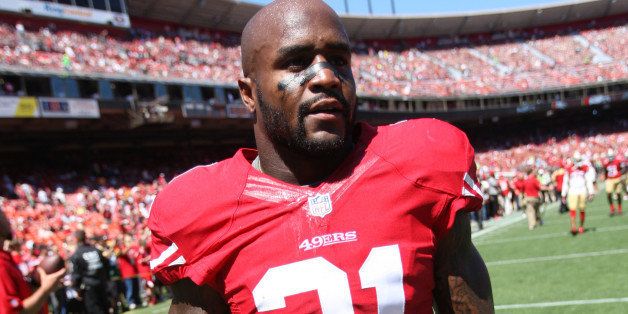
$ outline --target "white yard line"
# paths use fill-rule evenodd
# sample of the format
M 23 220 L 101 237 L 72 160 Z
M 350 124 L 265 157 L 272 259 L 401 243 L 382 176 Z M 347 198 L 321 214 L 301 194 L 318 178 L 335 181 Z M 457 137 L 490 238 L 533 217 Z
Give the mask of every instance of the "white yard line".
M 521 264 L 537 262 L 549 261 L 556 260 L 573 259 L 587 257 L 603 256 L 612 255 L 624 254 L 628 253 L 628 248 L 624 248 L 622 249 L 618 249 L 602 251 L 581 253 L 569 254 L 563 255 L 545 256 L 517 259 L 501 260 L 489 262 L 485 262 L 487 266 L 497 266 L 504 265 Z
M 517 214 L 512 214 L 517 216 L 518 217 L 508 218 L 504 218 L 509 220 L 507 221 L 497 223 L 491 226 L 478 231 L 472 234 L 472 239 L 482 236 L 495 231 L 506 227 L 514 224 L 526 218 L 524 216 L 523 218 L 520 214 L 516 213 Z
M 491 240 L 481 240 L 473 243 L 475 246 L 479 246 L 493 244 L 498 244 L 515 242 L 533 240 L 553 238 L 564 237 L 569 235 L 568 231 L 563 232 L 552 233 L 537 235 L 523 236 L 512 238 L 506 238 Z M 589 232 L 611 232 L 615 231 L 628 230 L 628 225 L 621 225 L 617 226 L 601 227 Z
M 569 225 L 569 218 L 568 213 L 566 213 L 561 216 L 556 216 L 560 218 L 561 219 L 553 219 L 550 221 L 545 221 L 545 225 L 548 225 L 563 224 L 567 226 Z M 612 218 L 607 215 L 609 214 L 599 215 L 589 215 L 587 212 L 586 221 L 588 222 L 594 220 L 604 220 L 621 219 L 622 216 Z
M 472 233 L 472 239 L 479 237 L 484 236 L 488 234 L 504 228 L 526 219 L 526 215 L 522 215 L 522 211 L 516 211 L 506 217 L 502 218 L 503 221 L 496 222 L 496 223 L 488 227 L 478 231 Z M 545 207 L 544 211 L 546 211 L 558 208 L 558 203 L 552 203 Z
M 593 304 L 614 303 L 619 303 L 628 302 L 628 297 L 623 297 L 621 298 L 609 298 L 599 299 L 577 300 L 571 300 L 550 302 L 519 304 L 499 305 L 495 306 L 495 310 L 517 309 L 530 308 L 538 308 L 557 307 L 562 306 L 585 305 Z

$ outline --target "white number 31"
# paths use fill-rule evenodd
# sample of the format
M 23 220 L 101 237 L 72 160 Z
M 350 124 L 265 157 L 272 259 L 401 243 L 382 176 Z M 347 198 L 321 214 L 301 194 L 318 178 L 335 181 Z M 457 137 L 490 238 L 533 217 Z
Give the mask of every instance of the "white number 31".
M 297 294 L 317 290 L 320 301 L 322 313 L 354 313 L 347 274 L 342 270 L 322 257 L 317 257 L 293 263 L 272 268 L 268 270 L 253 290 L 254 301 L 259 312 L 281 309 L 286 307 L 285 297 Z M 405 301 L 403 286 L 403 270 L 398 245 L 385 246 L 373 248 L 359 270 L 359 274 L 362 288 L 375 288 L 377 297 L 378 313 L 394 314 L 403 313 Z

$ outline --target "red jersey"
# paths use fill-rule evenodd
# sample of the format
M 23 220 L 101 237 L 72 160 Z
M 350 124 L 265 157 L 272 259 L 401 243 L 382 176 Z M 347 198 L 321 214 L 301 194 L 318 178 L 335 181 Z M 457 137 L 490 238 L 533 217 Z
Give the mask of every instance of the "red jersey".
M 138 271 L 135 262 L 135 260 L 130 257 L 131 253 L 128 252 L 118 255 L 117 260 L 118 266 L 120 273 L 121 279 L 127 279 L 132 278 L 138 274 Z
M 530 174 L 523 182 L 523 192 L 526 197 L 533 197 L 537 198 L 540 196 L 541 186 L 540 182 L 536 177 L 534 174 Z
M 13 260 L 10 254 L 0 248 L 0 314 L 19 313 L 23 308 L 23 301 L 31 295 L 31 291 L 22 274 Z M 39 313 L 48 313 L 47 306 L 43 306 Z
M 373 313 L 384 310 L 390 313 L 432 313 L 434 280 L 433 261 L 438 241 L 452 226 L 457 212 L 475 210 L 481 207 L 482 199 L 473 158 L 473 150 L 464 133 L 448 124 L 434 119 L 420 119 L 376 128 L 360 123 L 360 136 L 354 149 L 337 170 L 316 187 L 297 186 L 280 181 L 254 169 L 250 164 L 257 154 L 255 150 L 241 149 L 231 158 L 213 165 L 196 167 L 172 180 L 157 197 L 152 207 L 149 223 L 153 238 L 151 268 L 166 285 L 187 277 L 199 285 L 208 285 L 220 293 L 234 313 L 253 313 L 267 311 L 274 313 Z
M 524 178 L 517 178 L 514 183 L 516 194 L 518 195 L 522 193 L 523 193 L 524 188 L 524 184 L 525 180 Z
M 617 158 L 616 158 L 611 161 L 605 162 L 604 166 L 606 173 L 606 177 L 610 179 L 620 178 L 622 174 L 622 161 Z
M 562 187 L 564 178 L 566 171 L 565 169 L 561 168 L 554 172 L 555 177 L 554 178 L 556 185 L 555 184 L 556 189 L 558 192 L 562 192 Z
M 502 196 L 507 196 L 510 192 L 510 184 L 507 178 L 501 177 L 498 181 L 499 186 L 501 191 Z

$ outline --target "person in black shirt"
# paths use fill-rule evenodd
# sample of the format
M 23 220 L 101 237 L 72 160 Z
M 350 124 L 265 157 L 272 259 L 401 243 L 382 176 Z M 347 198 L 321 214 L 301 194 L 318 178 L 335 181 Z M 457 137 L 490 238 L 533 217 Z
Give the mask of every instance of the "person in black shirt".
M 87 243 L 85 232 L 81 230 L 74 232 L 74 239 L 77 245 L 76 251 L 70 258 L 70 271 L 73 287 L 78 291 L 84 302 L 84 307 L 87 312 L 97 314 L 102 313 L 104 314 L 109 312 L 109 300 L 107 290 L 107 284 L 109 280 L 109 262 L 103 256 L 102 252 L 92 245 Z

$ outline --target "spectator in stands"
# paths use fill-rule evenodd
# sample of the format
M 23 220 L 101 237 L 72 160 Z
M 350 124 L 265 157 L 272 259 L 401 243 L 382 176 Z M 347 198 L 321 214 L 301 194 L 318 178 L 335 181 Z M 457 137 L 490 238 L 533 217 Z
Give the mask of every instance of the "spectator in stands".
M 124 294 L 128 309 L 131 310 L 135 309 L 138 305 L 138 298 L 139 300 L 138 293 L 139 288 L 138 279 L 138 273 L 136 261 L 138 254 L 137 250 L 134 246 L 132 241 L 129 235 L 124 235 L 124 242 L 121 246 L 117 256 L 117 264 L 120 271 L 120 275 L 124 285 Z
M 465 38 L 458 40 L 462 44 L 422 42 L 415 47 L 393 42 L 388 44 L 361 42 L 356 48 L 352 59 L 358 91 L 366 95 L 403 96 L 441 96 L 487 94 L 501 92 L 522 91 L 627 78 L 628 70 L 625 60 L 626 28 L 625 19 L 620 19 L 620 26 L 595 27 L 579 29 L 569 36 L 557 36 L 552 29 L 542 34 L 524 34 L 509 41 L 497 40 L 485 42 Z M 2 63 L 11 66 L 82 73 L 116 74 L 157 78 L 178 78 L 226 83 L 235 81 L 240 71 L 240 50 L 237 46 L 238 36 L 181 28 L 177 31 L 168 30 L 130 29 L 128 36 L 115 36 L 105 31 L 93 34 L 78 30 L 57 30 L 53 27 L 35 28 L 19 22 L 14 25 L 0 24 L 0 36 Z

